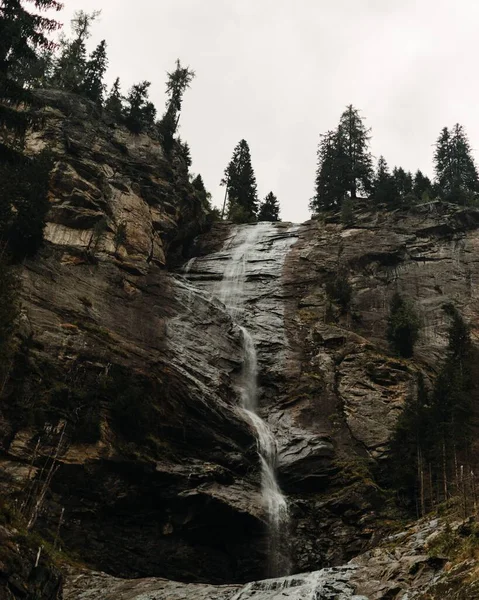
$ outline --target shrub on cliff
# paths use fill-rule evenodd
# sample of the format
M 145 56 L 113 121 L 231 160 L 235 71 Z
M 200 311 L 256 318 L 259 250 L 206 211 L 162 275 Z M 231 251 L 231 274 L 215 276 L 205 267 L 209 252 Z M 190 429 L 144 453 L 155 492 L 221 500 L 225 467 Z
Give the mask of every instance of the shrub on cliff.
M 417 315 L 411 302 L 403 298 L 399 292 L 395 292 L 391 300 L 390 309 L 387 326 L 387 338 L 393 351 L 401 356 L 405 358 L 410 358 L 413 354 L 414 350 L 414 346 L 419 336 L 420 323 Z
M 338 304 L 341 308 L 343 313 L 346 313 L 349 309 L 352 297 L 352 287 L 348 279 L 347 273 L 343 270 L 339 270 L 335 276 L 327 282 L 325 288 L 328 298 L 332 301 Z

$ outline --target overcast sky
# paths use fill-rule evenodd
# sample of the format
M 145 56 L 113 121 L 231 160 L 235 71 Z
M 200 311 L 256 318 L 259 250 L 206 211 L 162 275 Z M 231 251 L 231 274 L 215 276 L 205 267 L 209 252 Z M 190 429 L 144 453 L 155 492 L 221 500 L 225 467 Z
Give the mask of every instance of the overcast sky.
M 360 109 L 372 131 L 372 152 L 376 158 L 383 153 L 391 167 L 397 165 L 412 170 L 419 168 L 432 175 L 432 148 L 441 128 L 459 122 L 465 126 L 474 149 L 479 147 L 479 70 L 477 66 L 479 15 L 479 0 L 135 0 L 64 0 L 66 5 L 61 17 L 67 32 L 73 11 L 101 9 L 103 13 L 94 28 L 90 46 L 106 38 L 110 63 L 108 82 L 119 76 L 126 91 L 131 84 L 146 79 L 152 81 L 151 96 L 160 114 L 164 111 L 166 71 L 171 70 L 177 57 L 196 71 L 196 78 L 185 96 L 181 119 L 180 136 L 191 145 L 194 173 L 201 173 L 215 204 L 221 205 L 225 190 L 218 185 L 235 146 L 242 137 L 249 142 L 261 199 L 272 189 L 280 201 L 283 219 L 298 222 L 309 218 L 308 202 L 313 193 L 318 135 L 336 126 L 344 106 L 351 103 Z

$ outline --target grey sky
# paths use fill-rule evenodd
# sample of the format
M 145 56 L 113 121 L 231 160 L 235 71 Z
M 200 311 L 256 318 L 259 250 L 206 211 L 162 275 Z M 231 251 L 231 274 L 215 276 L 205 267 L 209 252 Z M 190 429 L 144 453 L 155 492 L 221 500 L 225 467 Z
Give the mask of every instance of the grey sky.
M 299 222 L 308 218 L 308 200 L 312 196 L 319 134 L 336 126 L 344 106 L 351 103 L 358 107 L 372 129 L 372 154 L 384 154 L 390 166 L 396 165 L 413 170 L 420 168 L 432 176 L 432 146 L 441 128 L 459 122 L 465 126 L 473 147 L 479 147 L 479 127 L 477 51 L 477 32 L 479 25 L 479 2 L 473 0 L 135 0 L 67 0 L 61 19 L 67 24 L 75 10 L 102 10 L 101 18 L 95 25 L 91 45 L 106 37 L 110 62 L 108 82 L 120 75 L 125 90 L 133 83 L 146 79 L 152 81 L 152 98 L 161 114 L 164 107 L 165 71 L 171 70 L 177 57 L 196 71 L 197 77 L 184 97 L 180 134 L 191 146 L 194 172 L 201 172 L 216 205 L 221 204 L 225 190 L 218 185 L 236 143 L 243 137 L 249 144 L 261 199 L 272 189 L 280 200 L 283 219 Z

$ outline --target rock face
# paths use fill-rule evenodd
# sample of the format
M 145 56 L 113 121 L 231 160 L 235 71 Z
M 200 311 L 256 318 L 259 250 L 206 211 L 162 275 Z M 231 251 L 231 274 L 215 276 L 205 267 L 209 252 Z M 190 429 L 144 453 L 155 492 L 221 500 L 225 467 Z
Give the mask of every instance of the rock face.
M 158 142 L 146 136 L 135 136 L 96 112 L 92 105 L 67 94 L 45 90 L 44 129 L 28 139 L 31 152 L 51 143 L 56 162 L 51 185 L 51 208 L 43 251 L 22 266 L 22 310 L 18 335 L 18 349 L 0 399 L 0 490 L 44 539 L 61 546 L 63 553 L 86 567 L 70 577 L 66 597 L 167 598 L 270 599 L 283 594 L 292 598 L 394 598 L 394 585 L 413 586 L 405 573 L 411 551 L 427 586 L 439 567 L 430 563 L 421 549 L 406 548 L 400 557 L 374 549 L 384 535 L 385 497 L 380 485 L 392 430 L 406 399 L 415 395 L 419 371 L 430 381 L 445 349 L 448 320 L 441 306 L 453 301 L 477 334 L 479 211 L 432 204 L 390 213 L 359 211 L 354 226 L 345 228 L 334 218 L 302 224 L 214 225 L 209 232 L 196 236 L 207 223 L 205 210 L 192 191 L 184 164 L 177 158 L 165 157 Z M 243 369 L 242 335 L 236 319 L 251 331 L 259 357 L 259 412 L 274 433 L 278 448 L 277 477 L 289 504 L 291 524 L 287 533 L 293 573 L 311 573 L 267 583 L 242 584 L 263 578 L 267 545 L 255 432 L 241 410 L 239 385 Z M 389 300 L 396 288 L 414 301 L 423 325 L 413 360 L 397 359 L 390 354 L 385 337 Z M 233 320 L 217 296 L 226 261 L 234 254 L 238 235 L 254 226 L 262 230 L 247 265 L 241 314 Z M 330 293 L 341 278 L 350 282 L 351 294 L 346 306 Z M 387 564 L 398 574 L 385 579 Z
M 89 564 L 121 576 L 159 575 L 185 580 L 236 581 L 262 575 L 264 515 L 259 499 L 258 460 L 252 428 L 238 412 L 237 375 L 242 368 L 241 335 L 222 305 L 197 292 L 181 278 L 164 271 L 166 251 L 173 261 L 196 230 L 182 227 L 187 213 L 198 226 L 203 210 L 193 195 L 184 164 L 167 160 L 159 144 L 145 135 L 135 136 L 95 112 L 92 104 L 67 94 L 49 91 L 43 93 L 45 128 L 29 137 L 31 152 L 50 144 L 56 161 L 50 194 L 52 206 L 46 231 L 46 244 L 41 254 L 23 266 L 22 312 L 17 353 L 1 399 L 1 489 L 48 540 L 52 541 L 61 519 L 62 548 L 76 553 Z
M 435 541 L 446 535 L 447 527 L 455 533 L 465 526 L 459 523 L 448 525 L 437 519 L 422 521 L 400 533 L 385 539 L 383 545 L 361 555 L 344 566 L 327 568 L 315 572 L 249 583 L 243 586 L 217 586 L 188 584 L 155 579 L 141 579 L 133 581 L 119 580 L 101 573 L 81 572 L 71 572 L 67 580 L 65 591 L 65 600 L 87 600 L 99 598 L 103 600 L 139 600 L 150 597 L 160 600 L 267 600 L 351 600 L 408 600 L 414 598 L 420 600 L 441 600 L 447 597 L 473 600 L 479 596 L 475 578 L 473 561 L 464 561 L 453 566 L 445 556 L 438 556 L 434 549 Z

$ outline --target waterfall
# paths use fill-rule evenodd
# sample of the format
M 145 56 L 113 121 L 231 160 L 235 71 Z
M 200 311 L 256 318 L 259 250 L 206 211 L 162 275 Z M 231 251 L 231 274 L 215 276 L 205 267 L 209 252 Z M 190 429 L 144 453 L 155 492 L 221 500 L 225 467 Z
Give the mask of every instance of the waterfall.
M 284 535 L 289 520 L 287 502 L 281 491 L 276 478 L 276 465 L 277 449 L 275 439 L 267 424 L 258 414 L 258 390 L 257 386 L 258 368 L 257 354 L 254 341 L 248 330 L 239 324 L 243 339 L 243 367 L 241 385 L 242 410 L 256 431 L 257 443 L 261 464 L 261 486 L 263 505 L 268 518 L 269 576 L 284 575 L 287 568 L 281 555 L 281 539 Z M 262 234 L 272 226 L 267 223 L 261 223 L 256 225 L 240 228 L 230 243 L 234 243 L 235 247 L 223 273 L 222 280 L 217 291 L 218 296 L 234 319 L 241 320 L 241 313 L 244 308 L 244 287 L 247 276 L 247 262 L 252 256 L 255 245 L 260 242 Z

